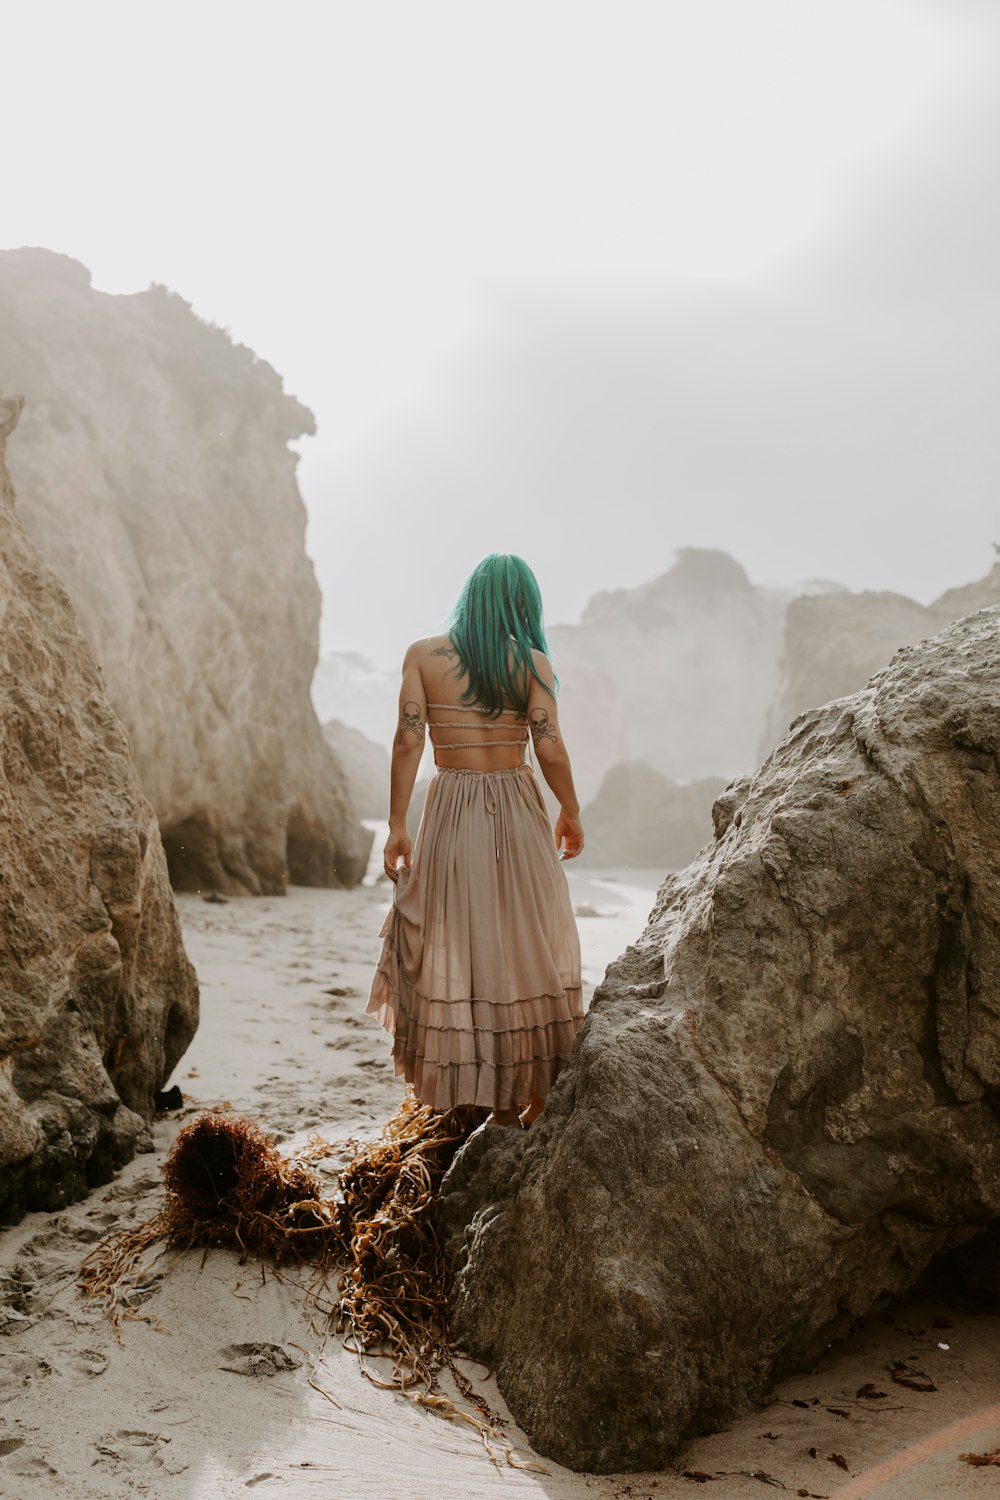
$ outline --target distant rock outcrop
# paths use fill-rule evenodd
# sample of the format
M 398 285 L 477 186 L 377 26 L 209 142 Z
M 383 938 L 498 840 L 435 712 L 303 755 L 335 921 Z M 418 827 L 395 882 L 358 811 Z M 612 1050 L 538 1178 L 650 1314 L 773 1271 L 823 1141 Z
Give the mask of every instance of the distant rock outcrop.
M 321 722 L 336 718 L 361 731 L 370 741 L 389 749 L 396 729 L 400 680 L 399 670 L 392 673 L 380 669 L 357 652 L 327 652 L 320 657 L 312 682 L 312 698 Z
M 388 815 L 390 784 L 390 756 L 387 749 L 369 738 L 359 730 L 351 727 L 334 718 L 323 724 L 324 736 L 343 771 L 352 804 L 356 812 L 363 818 L 385 820 Z
M 299 457 L 287 444 L 315 427 L 310 411 L 287 395 L 274 369 L 161 285 L 127 296 L 97 292 L 80 262 L 40 248 L 0 252 L 0 383 L 27 396 L 24 416 L 9 455 L 23 524 L 68 590 L 83 628 L 104 670 L 110 701 L 131 735 L 136 766 L 157 815 L 175 886 L 251 893 L 283 891 L 288 880 L 305 884 L 353 883 L 362 877 L 370 840 L 348 807 L 343 776 L 323 737 L 308 694 L 318 649 L 319 591 L 304 547 L 305 513 L 294 475 Z
M 726 785 L 721 778 L 709 778 L 684 784 L 675 783 L 642 761 L 616 764 L 603 779 L 597 797 L 582 812 L 586 843 L 580 864 L 631 865 L 656 868 L 662 872 L 684 866 L 712 836 L 711 807 Z
M 671 570 L 639 588 L 599 594 L 587 605 L 579 625 L 553 627 L 549 632 L 555 666 L 563 688 L 559 709 L 582 802 L 593 798 L 605 773 L 618 761 L 643 760 L 670 779 L 681 781 L 713 775 L 727 778 L 753 766 L 766 712 L 776 690 L 785 611 L 793 592 L 753 586 L 740 564 L 724 552 L 682 547 Z
M 688 1435 L 715 1429 L 762 1399 L 777 1374 L 808 1365 L 860 1317 L 911 1286 L 931 1261 L 1000 1219 L 1000 889 L 1000 606 L 971 615 L 916 647 L 905 648 L 862 692 L 804 715 L 761 768 L 717 802 L 716 842 L 662 886 L 646 932 L 608 971 L 542 1117 L 527 1134 L 484 1128 L 458 1156 L 442 1188 L 440 1227 L 459 1269 L 453 1325 L 467 1352 L 491 1365 L 513 1413 L 539 1451 L 579 1470 L 660 1468 Z
M 147 1141 L 153 1091 L 161 1087 L 194 1034 L 199 1010 L 196 976 L 184 953 L 154 812 L 139 786 L 127 736 L 105 697 L 101 675 L 63 588 L 20 526 L 3 451 L 23 406 L 20 398 L 0 398 L 0 1223 L 12 1223 L 28 1209 L 56 1210 L 107 1179 Z
M 974 611 L 1000 603 L 1000 543 L 993 543 L 997 558 L 990 571 L 981 579 L 947 590 L 936 599 L 929 608 L 940 623 L 950 622 Z
M 1000 559 L 982 580 L 946 591 L 928 607 L 900 594 L 885 592 L 848 592 L 798 597 L 791 602 L 786 615 L 780 684 L 758 747 L 762 757 L 784 736 L 791 721 L 801 712 L 859 690 L 896 650 L 940 631 L 942 626 L 975 610 L 1000 603 Z

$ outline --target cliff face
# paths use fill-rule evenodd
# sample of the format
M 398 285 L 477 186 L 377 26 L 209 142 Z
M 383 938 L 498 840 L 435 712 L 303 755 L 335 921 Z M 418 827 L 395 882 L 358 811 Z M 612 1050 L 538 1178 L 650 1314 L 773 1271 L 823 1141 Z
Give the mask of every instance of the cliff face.
M 896 650 L 934 634 L 944 625 L 978 609 L 1000 603 L 1000 559 L 983 579 L 947 591 L 927 607 L 905 596 L 887 592 L 838 593 L 795 598 L 789 606 L 785 624 L 780 681 L 758 748 L 762 756 L 784 736 L 792 719 L 814 706 L 858 691 Z
M 715 841 L 662 886 L 645 932 L 608 971 L 540 1120 L 527 1132 L 481 1129 L 458 1155 L 442 1186 L 438 1224 L 459 1274 L 453 1308 L 455 1333 L 467 1352 L 491 1366 L 510 1408 L 537 1450 L 577 1469 L 660 1468 L 687 1436 L 715 1429 L 764 1399 L 775 1375 L 806 1367 L 855 1321 L 914 1283 L 931 1260 L 1000 1221 L 1000 887 L 1000 606 L 973 614 L 897 656 L 863 691 L 802 716 L 760 769 L 715 802 Z
M 65 585 L 104 671 L 109 697 L 132 738 L 136 767 L 157 814 L 175 886 L 255 893 L 281 891 L 288 880 L 308 884 L 354 883 L 361 877 L 370 840 L 350 809 L 339 767 L 323 736 L 308 694 L 318 651 L 319 591 L 304 546 L 305 516 L 288 441 L 315 429 L 311 413 L 284 392 L 276 371 L 222 331 L 199 320 L 184 300 L 159 286 L 127 297 L 96 292 L 85 266 L 43 249 L 0 252 L 0 384 L 25 394 L 25 412 L 8 456 L 25 528 Z
M 642 760 L 672 780 L 740 773 L 753 764 L 766 710 L 776 690 L 785 610 L 792 593 L 753 586 L 741 566 L 723 552 L 683 548 L 670 571 L 640 588 L 596 595 L 577 626 L 554 627 L 549 633 L 556 670 L 565 693 L 559 704 L 582 802 L 594 797 L 605 773 L 618 761 Z
M 14 1221 L 27 1209 L 55 1210 L 104 1181 L 145 1142 L 153 1091 L 161 1087 L 194 1034 L 199 1009 L 196 976 L 184 953 L 153 809 L 139 786 L 126 733 L 105 697 L 100 671 L 78 626 L 67 594 L 27 536 L 14 512 L 14 493 L 4 461 L 6 439 L 17 423 L 22 401 L 0 396 L 0 1224 Z

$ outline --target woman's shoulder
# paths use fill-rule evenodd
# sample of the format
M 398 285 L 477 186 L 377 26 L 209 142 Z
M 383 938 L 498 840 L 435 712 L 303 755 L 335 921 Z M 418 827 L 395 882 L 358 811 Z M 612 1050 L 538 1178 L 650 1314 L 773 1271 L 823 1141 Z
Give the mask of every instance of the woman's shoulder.
M 550 685 L 554 684 L 554 671 L 548 655 L 540 649 L 532 648 L 531 653 L 532 663 L 535 671 L 546 684 Z
M 436 635 L 418 639 L 410 643 L 404 655 L 404 665 L 412 665 L 428 658 L 436 658 L 456 661 L 458 654 L 447 635 Z

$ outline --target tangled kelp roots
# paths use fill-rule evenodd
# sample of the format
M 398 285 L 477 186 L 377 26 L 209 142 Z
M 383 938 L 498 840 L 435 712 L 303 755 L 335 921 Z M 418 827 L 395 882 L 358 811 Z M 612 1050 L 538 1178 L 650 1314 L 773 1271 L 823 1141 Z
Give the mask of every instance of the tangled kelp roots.
M 312 1322 L 340 1333 L 371 1381 L 475 1426 L 490 1456 L 520 1467 L 500 1429 L 499 1420 L 458 1369 L 448 1329 L 448 1296 L 452 1277 L 434 1230 L 433 1211 L 440 1182 L 459 1147 L 484 1118 L 484 1111 L 464 1108 L 437 1114 L 408 1092 L 377 1140 L 364 1144 L 342 1172 L 333 1198 L 322 1198 L 320 1177 L 306 1164 L 333 1149 L 320 1139 L 292 1157 L 282 1156 L 268 1136 L 251 1120 L 235 1114 L 202 1113 L 180 1131 L 164 1164 L 165 1202 L 152 1219 L 103 1240 L 84 1261 L 78 1283 L 87 1296 L 101 1298 L 119 1337 L 122 1320 L 154 1321 L 134 1309 L 145 1251 L 157 1241 L 182 1249 L 231 1245 L 274 1262 L 312 1263 L 317 1270 L 306 1296 Z M 439 1391 L 439 1372 L 447 1368 L 474 1412 L 462 1410 Z M 365 1355 L 385 1356 L 392 1374 L 382 1380 L 366 1361 Z
M 305 1237 L 313 1237 L 315 1245 L 325 1250 L 337 1243 L 337 1227 L 321 1197 L 320 1178 L 301 1161 L 282 1157 L 272 1141 L 253 1121 L 238 1115 L 206 1113 L 181 1129 L 162 1169 L 167 1194 L 164 1206 L 165 1238 L 175 1246 L 236 1244 L 245 1252 L 272 1256 L 277 1264 L 290 1255 L 297 1259 L 311 1258 L 302 1251 Z

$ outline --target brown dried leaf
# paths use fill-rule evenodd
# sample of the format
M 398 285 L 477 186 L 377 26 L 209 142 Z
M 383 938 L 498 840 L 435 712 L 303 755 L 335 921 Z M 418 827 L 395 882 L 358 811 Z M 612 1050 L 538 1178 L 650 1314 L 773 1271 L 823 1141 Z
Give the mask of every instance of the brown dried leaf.
M 960 1460 L 971 1466 L 1000 1466 L 1000 1449 L 995 1449 L 985 1453 L 967 1453 L 959 1455 Z
M 831 1453 L 828 1457 L 828 1461 L 835 1463 L 835 1464 L 846 1472 L 850 1470 L 848 1464 L 843 1454 Z
M 919 1392 L 928 1393 L 937 1391 L 937 1387 L 925 1372 L 910 1369 L 907 1365 L 900 1364 L 889 1368 L 890 1378 L 896 1383 Z
M 703 1483 L 713 1480 L 715 1476 L 703 1471 L 683 1471 L 683 1477 L 696 1482 Z
M 800 1399 L 792 1399 L 791 1404 L 796 1407 L 808 1409 L 810 1403 Z
M 872 1399 L 879 1399 L 887 1397 L 887 1393 L 878 1389 L 874 1383 L 870 1382 L 859 1388 L 856 1394 L 859 1398 Z
M 842 1418 L 850 1419 L 851 1415 L 850 1410 L 828 1407 L 827 1411 Z

